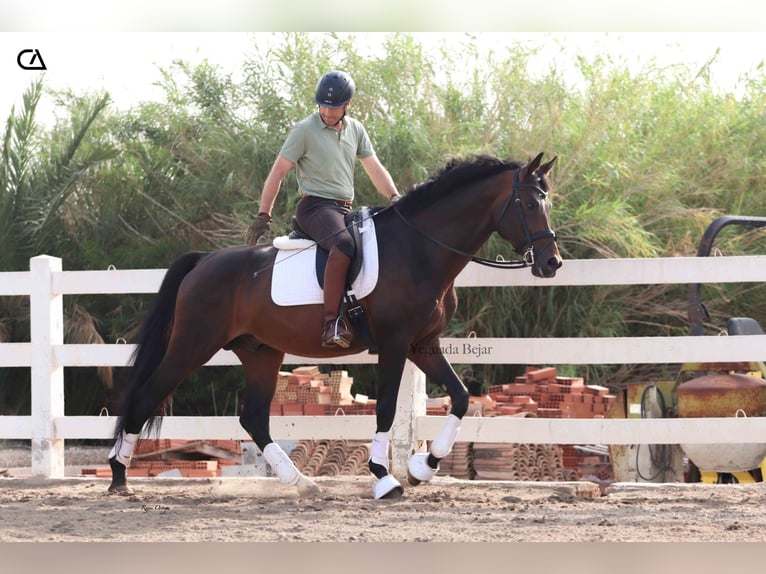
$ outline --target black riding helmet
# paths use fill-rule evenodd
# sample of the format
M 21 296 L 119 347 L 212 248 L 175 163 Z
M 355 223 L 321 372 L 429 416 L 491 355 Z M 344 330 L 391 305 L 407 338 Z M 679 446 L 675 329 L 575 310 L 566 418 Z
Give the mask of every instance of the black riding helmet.
M 351 76 L 344 72 L 335 70 L 327 73 L 320 79 L 316 89 L 315 100 L 318 105 L 330 108 L 338 108 L 342 107 L 350 101 L 354 95 L 355 89 L 355 85 Z

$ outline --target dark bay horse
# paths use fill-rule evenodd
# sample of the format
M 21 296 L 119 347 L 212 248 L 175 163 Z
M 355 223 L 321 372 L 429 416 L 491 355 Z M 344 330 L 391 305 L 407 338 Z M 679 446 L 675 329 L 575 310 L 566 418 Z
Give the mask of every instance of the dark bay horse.
M 529 266 L 536 277 L 553 277 L 562 262 L 550 223 L 549 172 L 556 158 L 542 165 L 542 153 L 526 164 L 484 156 L 452 161 L 430 180 L 409 190 L 398 203 L 374 213 L 380 271 L 375 289 L 361 300 L 379 351 L 376 426 L 368 468 L 377 477 L 372 490 L 376 499 L 401 495 L 401 483 L 388 471 L 389 439 L 403 369 L 407 358 L 449 393 L 453 410 L 427 453 L 413 454 L 408 465 L 408 480 L 412 484 L 430 480 L 437 473 L 439 460 L 450 452 L 468 405 L 468 391 L 443 354 L 432 352 L 441 348 L 439 338 L 457 308 L 454 279 L 495 231 L 524 257 L 515 266 Z M 139 434 L 159 424 L 162 405 L 178 385 L 222 348 L 230 348 L 243 364 L 247 387 L 240 422 L 256 443 L 282 483 L 296 486 L 301 495 L 318 494 L 318 486 L 294 466 L 285 452 L 270 438 L 269 409 L 285 353 L 307 357 L 336 357 L 365 351 L 358 341 L 347 349 L 321 347 L 322 305 L 276 306 L 270 297 L 271 271 L 277 251 L 273 246 L 232 247 L 209 253 L 189 252 L 172 263 L 140 329 L 130 379 L 121 404 L 110 461 L 113 476 L 109 491 L 127 491 L 126 470 Z

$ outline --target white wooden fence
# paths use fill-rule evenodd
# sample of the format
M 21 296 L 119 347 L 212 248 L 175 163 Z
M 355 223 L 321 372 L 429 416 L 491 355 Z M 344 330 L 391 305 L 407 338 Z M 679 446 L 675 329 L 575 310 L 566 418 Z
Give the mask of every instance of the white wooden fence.
M 31 342 L 0 344 L 0 367 L 31 367 L 31 416 L 0 416 L 0 439 L 31 439 L 33 474 L 51 479 L 64 476 L 64 440 L 69 439 L 109 439 L 116 420 L 111 416 L 64 416 L 63 369 L 75 366 L 126 366 L 135 346 L 128 344 L 77 345 L 63 343 L 63 296 L 81 294 L 156 293 L 166 270 L 62 271 L 61 259 L 43 255 L 31 259 L 29 271 L 0 273 L 0 296 L 30 296 Z M 695 337 L 587 338 L 574 335 L 570 338 L 489 338 L 443 339 L 443 345 L 452 364 L 518 364 L 522 365 L 651 364 L 727 361 L 753 361 L 766 359 L 766 336 L 728 337 L 709 336 Z M 465 418 L 458 438 L 465 441 L 564 444 L 622 444 L 745 443 L 766 442 L 766 417 L 707 419 L 538 419 L 505 417 L 489 418 Z M 517 286 L 670 284 L 756 282 L 766 281 L 766 256 L 740 256 L 736 257 L 584 260 L 567 260 L 554 279 L 538 279 L 527 271 L 490 269 L 471 263 L 456 280 L 457 287 L 477 286 L 510 287 Z M 437 434 L 444 417 L 426 416 L 425 376 L 408 362 L 403 378 L 396 421 L 392 430 L 393 473 L 403 474 L 409 455 Z M 373 415 L 324 417 L 271 417 L 274 439 L 371 439 L 376 426 Z M 162 424 L 161 438 L 249 440 L 235 416 L 215 417 L 167 417 Z M 339 359 L 324 360 L 287 355 L 285 365 L 339 363 Z M 220 350 L 207 365 L 235 365 L 239 362 L 231 352 Z M 377 357 L 363 353 L 341 359 L 344 364 L 375 363 Z

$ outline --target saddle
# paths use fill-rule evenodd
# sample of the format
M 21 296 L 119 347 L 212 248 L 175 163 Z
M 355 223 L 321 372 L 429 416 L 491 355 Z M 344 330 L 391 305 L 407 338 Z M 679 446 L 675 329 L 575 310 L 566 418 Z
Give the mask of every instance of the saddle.
M 377 252 L 365 263 L 363 256 L 365 239 L 362 237 L 363 227 L 368 226 L 374 231 L 374 226 L 370 217 L 370 211 L 367 206 L 346 215 L 346 224 L 353 239 L 354 249 L 345 283 L 345 290 L 341 312 L 346 315 L 359 341 L 368 348 L 370 353 L 377 354 L 377 345 L 372 336 L 364 308 L 358 300 L 358 296 L 364 298 L 372 289 L 377 279 Z M 315 251 L 313 266 L 316 282 L 320 289 L 317 302 L 321 301 L 321 290 L 323 286 L 325 269 L 329 255 L 328 251 L 321 247 L 302 230 L 293 216 L 292 223 L 293 228 L 289 235 L 275 238 L 273 244 L 277 249 L 296 252 L 305 250 L 310 259 L 310 252 Z M 275 296 L 286 286 L 296 284 L 295 280 L 285 281 L 282 274 L 277 278 L 276 267 L 272 283 L 272 297 L 277 304 L 287 305 L 314 302 L 314 299 L 299 302 L 278 300 Z M 280 254 L 276 260 L 280 265 L 280 274 L 282 265 L 288 256 L 280 262 Z M 375 245 L 374 237 L 366 243 Z M 310 291 L 310 287 L 307 283 L 303 286 Z M 310 265 L 311 261 L 306 261 L 306 266 Z M 361 275 L 364 268 L 365 274 Z

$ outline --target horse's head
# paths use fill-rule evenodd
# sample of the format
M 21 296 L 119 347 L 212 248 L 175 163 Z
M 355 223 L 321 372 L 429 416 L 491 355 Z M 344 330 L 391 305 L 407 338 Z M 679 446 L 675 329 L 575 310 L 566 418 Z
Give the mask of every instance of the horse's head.
M 514 246 L 516 250 L 532 268 L 533 275 L 540 277 L 553 277 L 563 263 L 556 242 L 556 235 L 550 225 L 550 216 L 551 202 L 549 198 L 549 181 L 547 176 L 557 157 L 542 165 L 542 152 L 530 162 L 511 174 L 512 180 L 511 193 L 503 198 L 503 204 L 496 222 L 497 232 Z

